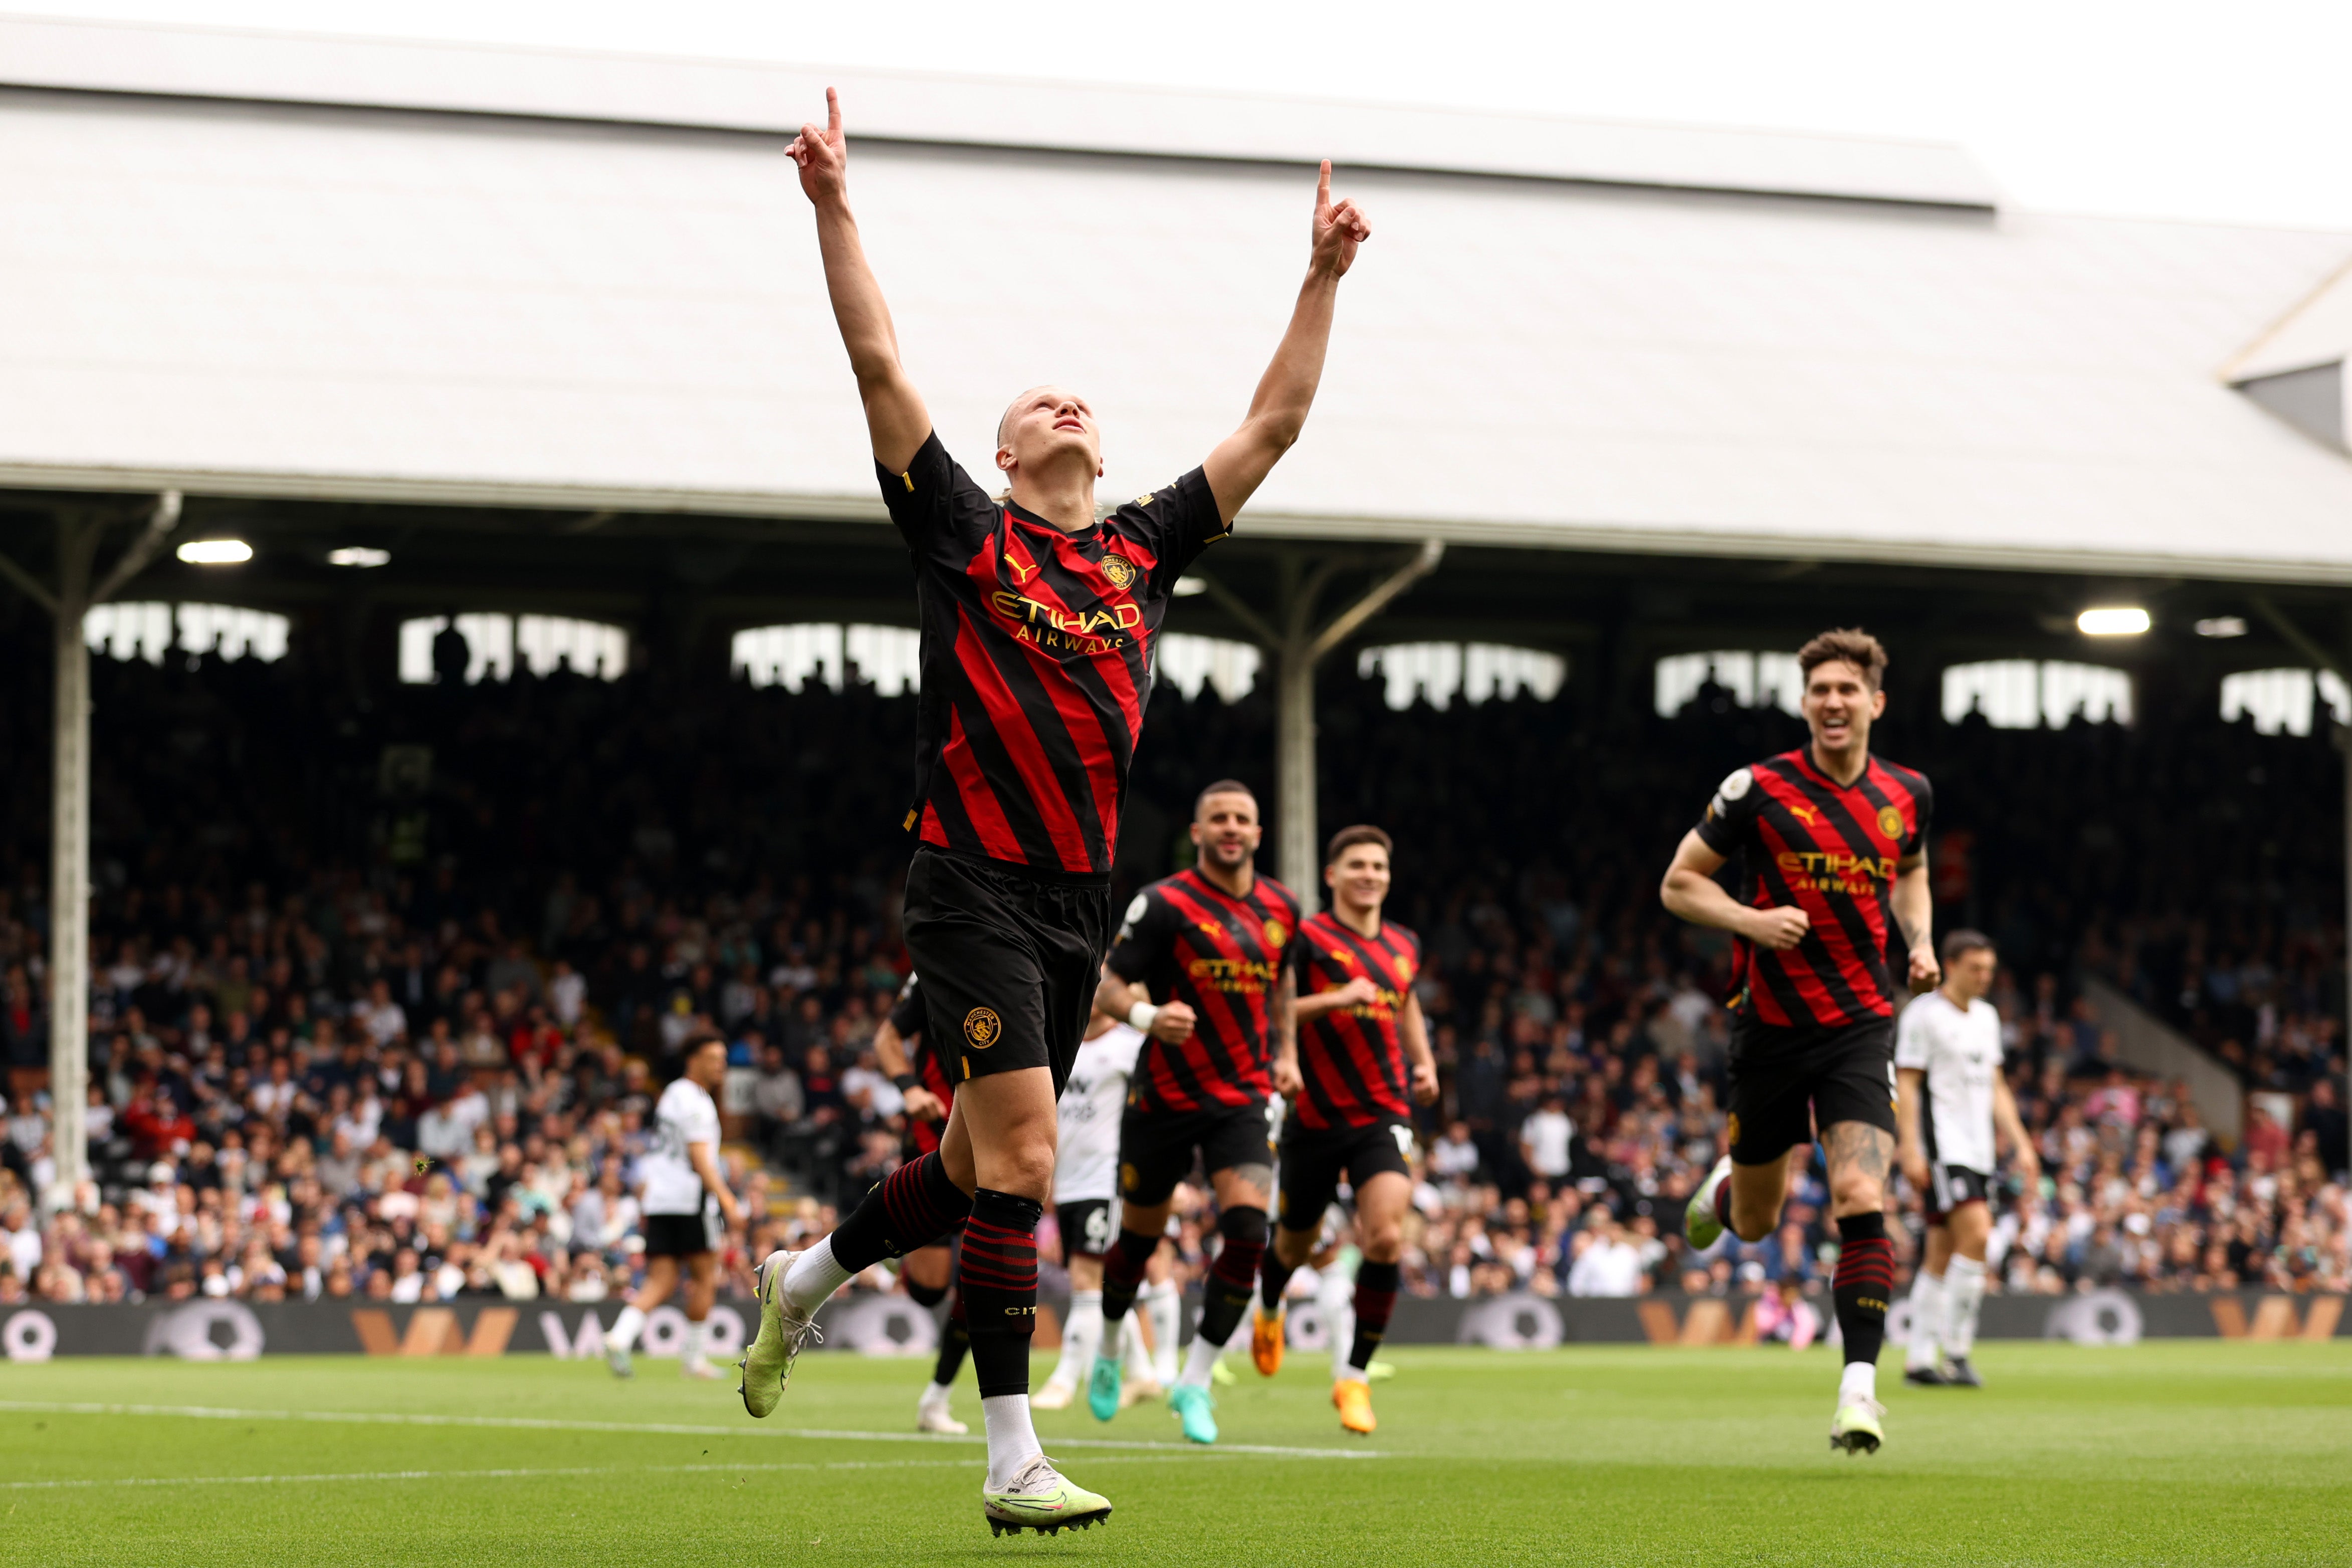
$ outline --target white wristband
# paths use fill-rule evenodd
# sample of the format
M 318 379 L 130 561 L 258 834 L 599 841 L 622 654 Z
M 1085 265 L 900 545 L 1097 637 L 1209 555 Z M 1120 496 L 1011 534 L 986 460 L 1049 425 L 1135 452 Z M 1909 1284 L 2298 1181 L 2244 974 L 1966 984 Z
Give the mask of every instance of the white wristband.
M 1147 1000 L 1138 1002 L 1131 1008 L 1128 1016 L 1128 1022 L 1139 1032 L 1149 1032 L 1160 1010 L 1158 1007 Z

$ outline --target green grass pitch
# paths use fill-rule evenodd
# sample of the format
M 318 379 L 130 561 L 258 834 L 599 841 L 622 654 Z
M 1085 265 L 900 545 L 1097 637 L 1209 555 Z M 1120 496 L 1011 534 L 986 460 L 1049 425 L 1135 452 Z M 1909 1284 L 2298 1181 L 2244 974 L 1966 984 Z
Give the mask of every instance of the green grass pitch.
M 541 1360 L 276 1358 L 243 1364 L 90 1359 L 0 1368 L 0 1549 L 16 1564 L 318 1564 L 877 1563 L 1051 1559 L 1142 1564 L 1381 1564 L 2267 1563 L 2352 1562 L 2352 1343 L 2173 1342 L 2121 1349 L 1994 1344 L 1979 1347 L 1987 1390 L 1908 1390 L 1888 1355 L 1888 1448 L 1868 1459 L 1832 1455 L 1825 1441 L 1835 1365 L 1825 1353 L 1582 1348 L 1535 1354 L 1399 1347 L 1400 1375 L 1375 1390 L 1382 1430 L 1364 1442 L 1338 1430 L 1319 1356 L 1300 1356 L 1271 1385 L 1247 1369 L 1219 1403 L 1228 1448 L 1188 1450 L 1161 1406 L 1139 1406 L 1100 1427 L 1080 1408 L 1038 1417 L 1049 1453 L 1117 1507 L 1107 1529 L 993 1540 L 979 1514 L 979 1440 L 915 1438 L 909 1426 L 928 1363 L 811 1355 L 775 1418 L 751 1422 L 726 1384 L 687 1385 L 662 1361 L 620 1385 L 598 1364 Z M 958 1411 L 978 1427 L 977 1399 L 965 1382 Z

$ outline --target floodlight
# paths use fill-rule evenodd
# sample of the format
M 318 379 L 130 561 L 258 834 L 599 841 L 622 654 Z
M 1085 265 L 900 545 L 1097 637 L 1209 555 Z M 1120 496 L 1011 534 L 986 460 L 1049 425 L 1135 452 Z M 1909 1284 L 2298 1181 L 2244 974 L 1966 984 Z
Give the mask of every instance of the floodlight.
M 389 551 L 379 549 L 355 546 L 335 549 L 327 555 L 329 564 L 338 567 L 364 569 L 381 567 L 388 564 L 391 559 Z
M 179 546 L 176 552 L 178 559 L 184 563 L 199 565 L 241 564 L 251 559 L 253 551 L 249 544 L 238 538 L 215 538 L 189 541 Z
M 2077 618 L 2077 627 L 2085 635 L 2101 636 L 2139 635 L 2147 632 L 2152 625 L 2151 618 L 2145 609 L 2136 606 L 2087 608 Z

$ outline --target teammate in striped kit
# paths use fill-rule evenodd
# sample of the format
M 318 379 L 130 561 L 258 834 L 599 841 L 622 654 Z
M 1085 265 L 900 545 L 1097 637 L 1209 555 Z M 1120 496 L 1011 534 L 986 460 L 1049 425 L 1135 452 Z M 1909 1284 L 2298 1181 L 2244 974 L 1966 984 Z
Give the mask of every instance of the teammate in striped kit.
M 1121 1233 L 1105 1263 L 1105 1336 L 1116 1332 L 1160 1244 L 1175 1186 L 1190 1173 L 1197 1151 L 1218 1200 L 1221 1248 L 1203 1286 L 1203 1309 L 1170 1403 L 1190 1441 L 1216 1441 L 1210 1384 L 1218 1356 L 1247 1308 L 1267 1239 L 1273 1160 L 1269 1124 L 1273 1058 L 1296 1053 L 1292 1035 L 1297 981 L 1289 956 L 1299 925 L 1297 901 L 1280 883 L 1255 873 L 1254 855 L 1263 836 L 1255 799 L 1246 786 L 1230 779 L 1211 784 L 1199 795 L 1190 831 L 1200 854 L 1195 867 L 1150 885 L 1134 899 L 1106 967 L 1095 1006 L 1147 1034 L 1119 1132 Z M 1122 1375 L 1118 1360 L 1097 1355 L 1088 1386 L 1089 1409 L 1107 1421 L 1119 1409 Z
M 1845 1453 L 1874 1452 L 1885 1437 L 1874 1374 L 1893 1289 L 1894 1259 L 1883 1215 L 1895 1142 L 1893 1021 L 1902 988 L 1887 964 L 1898 929 L 1912 994 L 1931 990 L 1942 977 L 1933 944 L 1926 850 L 1933 798 L 1926 777 L 1870 755 L 1870 726 L 1885 710 L 1885 649 L 1866 632 L 1839 629 L 1814 637 L 1798 653 L 1811 745 L 1729 774 L 1678 850 L 1662 884 L 1662 902 L 1679 917 L 1733 933 L 1738 988 L 1729 1059 L 1728 1150 L 1694 1196 L 1685 1213 L 1688 1240 L 1703 1249 L 1727 1227 L 1747 1241 L 1761 1241 L 1776 1226 L 1789 1182 L 1791 1149 L 1804 1149 L 1820 1128 L 1841 1241 L 1832 1291 L 1846 1358 L 1830 1440 Z M 1745 899 L 1727 892 L 1715 876 L 1735 852 L 1742 856 Z
M 1439 1094 L 1435 1066 L 1413 981 L 1420 969 L 1420 941 L 1413 932 L 1381 918 L 1391 879 L 1390 835 L 1375 826 L 1354 826 L 1333 835 L 1323 873 L 1334 906 L 1303 924 L 1297 946 L 1298 1028 L 1295 1046 L 1276 1057 L 1272 1076 L 1290 1106 L 1280 1145 L 1280 1222 L 1261 1272 L 1261 1299 L 1253 1332 L 1253 1362 L 1268 1377 L 1279 1371 L 1284 1350 L 1283 1298 L 1292 1274 L 1313 1255 L 1328 1208 L 1343 1176 L 1352 1190 L 1362 1257 L 1354 1285 L 1352 1346 L 1331 1396 L 1345 1429 L 1365 1435 L 1376 1429 L 1369 1391 L 1370 1368 L 1395 1302 L 1414 1145 L 1410 1103 L 1433 1104 Z
M 1925 1254 L 1914 1283 L 1911 1341 L 1906 1350 L 1906 1380 L 1926 1385 L 1981 1386 L 1970 1358 L 1986 1280 L 1986 1259 L 1990 1223 L 1989 1199 L 1996 1161 L 1996 1132 L 2008 1143 L 2021 1178 L 2038 1181 L 2039 1163 L 2000 1068 L 2003 1056 L 2000 1014 L 1987 999 L 1998 962 L 1990 939 L 1974 930 L 1950 932 L 1943 945 L 1945 980 L 1937 989 L 1910 1002 L 1898 1019 L 1895 1055 L 1898 1085 L 1899 1162 L 1926 1210 Z
M 950 457 L 901 360 L 889 309 L 866 256 L 847 196 L 846 144 L 837 95 L 828 89 L 826 125 L 805 125 L 788 148 L 814 214 L 828 292 L 866 416 L 877 482 L 914 566 L 921 637 L 916 786 L 905 822 L 919 842 L 907 877 L 902 931 L 923 987 L 931 1046 L 953 1053 L 957 1093 L 939 1150 L 899 1167 L 807 1252 L 772 1254 L 760 1268 L 761 1329 L 742 1362 L 741 1398 L 754 1418 L 773 1411 L 820 1306 L 859 1270 L 963 1228 L 959 1274 L 989 1447 L 982 1510 L 993 1532 L 1087 1527 L 1109 1516 L 1108 1500 L 1068 1483 L 1044 1455 L 1029 1415 L 1027 1360 L 1036 1300 L 1035 1233 L 1053 1174 L 1056 1101 L 1078 1051 L 1109 930 L 1108 882 L 1135 744 L 1150 701 L 1153 645 L 1181 572 L 1202 549 L 1230 533 L 1239 512 L 1302 430 L 1321 377 L 1339 287 L 1370 228 L 1353 203 L 1332 200 L 1325 164 L 1311 219 L 1309 264 L 1286 330 L 1239 427 L 1175 483 L 1098 515 L 1094 486 L 1105 472 L 1099 428 L 1086 400 L 1054 385 L 1022 392 L 1000 417 L 994 463 L 1009 483 L 1000 504 Z

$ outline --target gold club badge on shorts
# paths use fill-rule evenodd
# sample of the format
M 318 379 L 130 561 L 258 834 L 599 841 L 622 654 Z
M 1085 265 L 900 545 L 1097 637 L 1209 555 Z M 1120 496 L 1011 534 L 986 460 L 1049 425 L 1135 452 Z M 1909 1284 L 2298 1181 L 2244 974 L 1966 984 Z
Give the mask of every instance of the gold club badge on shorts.
M 981 1006 L 968 1012 L 962 1025 L 964 1036 L 974 1049 L 983 1051 L 994 1045 L 1003 1033 L 1003 1025 L 999 1016 L 993 1009 Z
M 1739 1141 L 1740 1132 L 1739 1115 L 1735 1112 L 1728 1116 L 1727 1129 L 1726 1143 L 1727 1147 L 1736 1145 Z
M 1902 836 L 1904 825 L 1902 815 L 1895 806 L 1883 806 L 1878 812 L 1878 824 L 1883 833 L 1887 837 L 1899 840 Z
M 1101 570 L 1113 586 L 1123 591 L 1132 586 L 1138 575 L 1136 566 L 1123 556 L 1107 553 L 1100 562 Z

